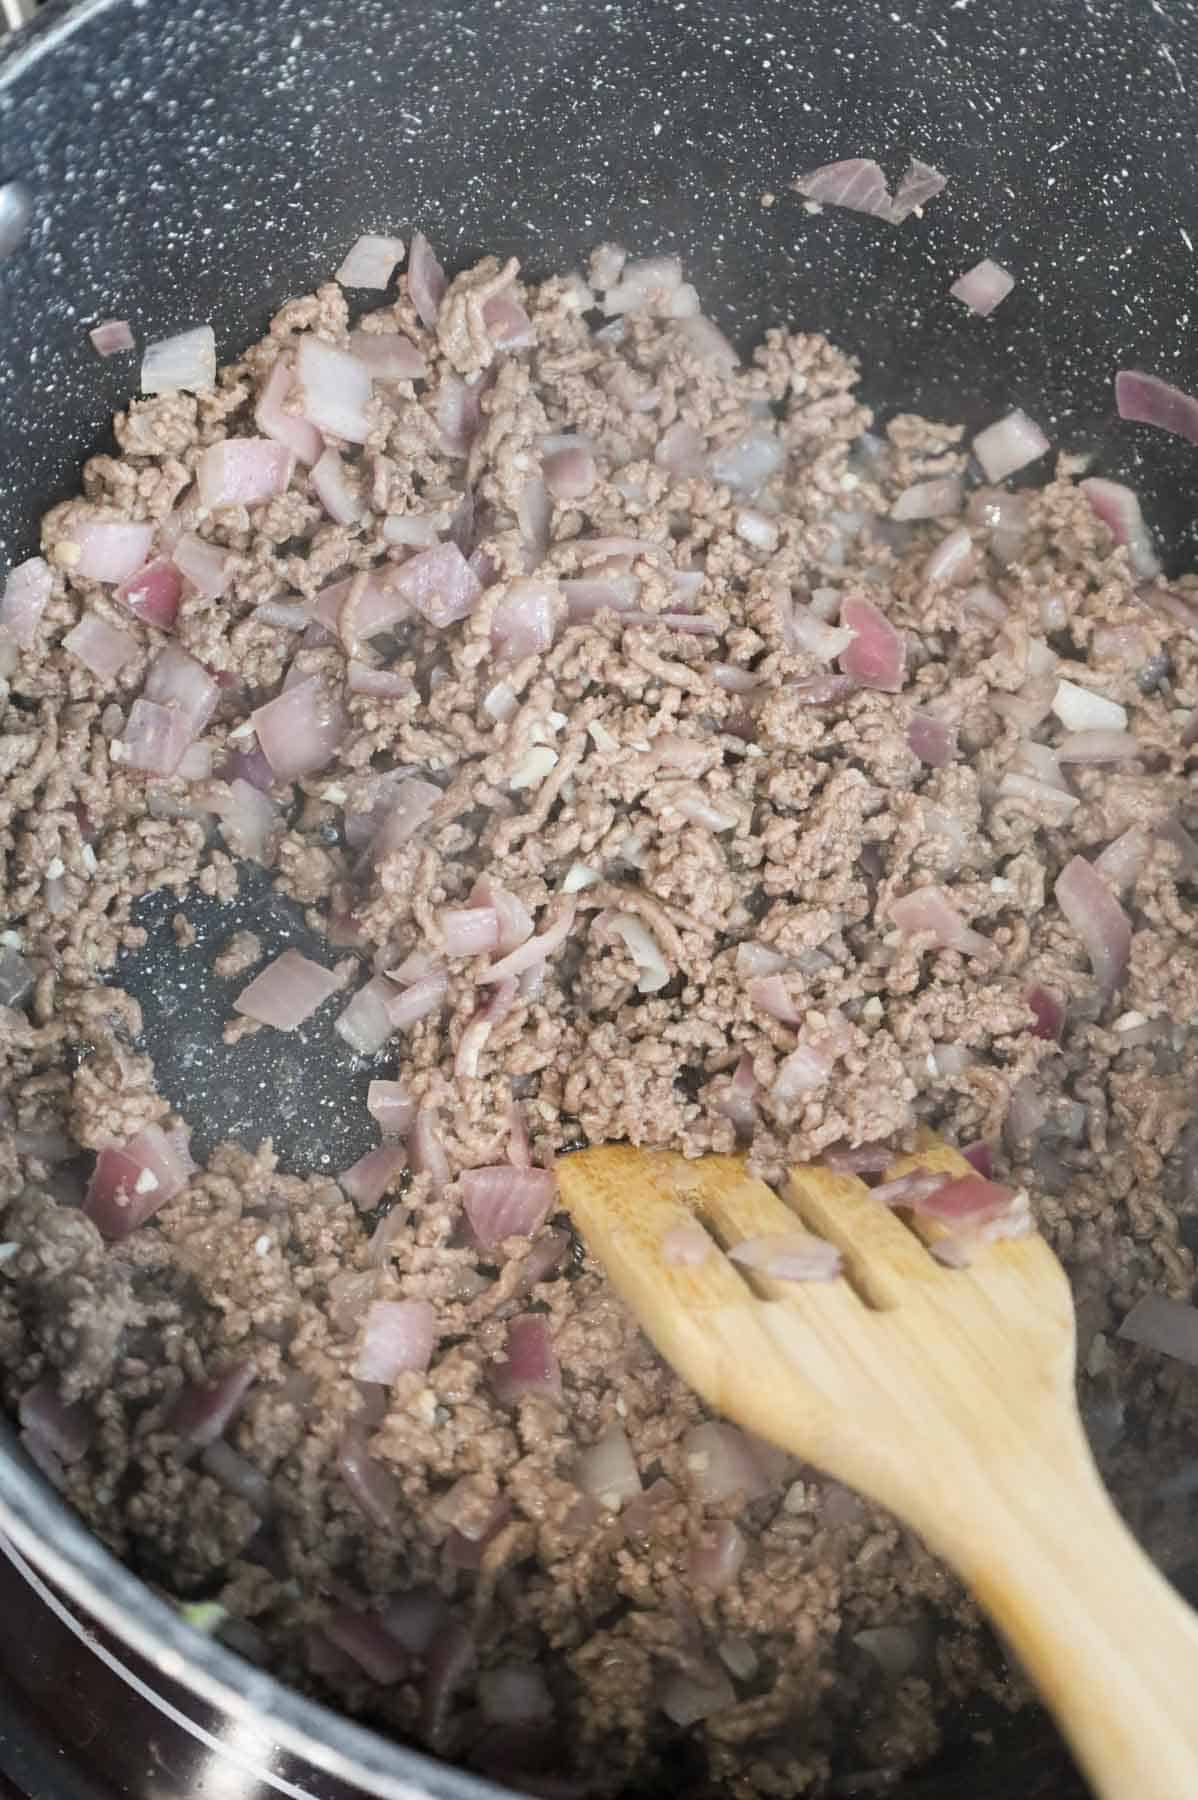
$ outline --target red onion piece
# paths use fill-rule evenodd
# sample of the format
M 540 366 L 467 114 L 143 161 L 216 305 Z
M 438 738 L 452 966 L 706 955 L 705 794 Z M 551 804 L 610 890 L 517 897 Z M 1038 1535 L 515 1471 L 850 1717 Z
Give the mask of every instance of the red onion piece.
M 432 1357 L 436 1331 L 436 1314 L 431 1304 L 423 1300 L 382 1301 L 373 1302 L 366 1315 L 362 1343 L 353 1372 L 357 1380 L 391 1385 L 401 1372 L 426 1370 Z
M 746 984 L 745 992 L 750 1003 L 785 1025 L 797 1028 L 803 1024 L 804 1013 L 799 1010 L 792 998 L 781 974 L 774 973 L 752 978 Z
M 442 908 L 440 920 L 446 954 L 450 956 L 471 956 L 493 952 L 498 948 L 499 934 L 498 920 L 493 908 L 488 907 Z
M 761 1090 L 754 1074 L 752 1057 L 746 1051 L 741 1056 L 730 1085 L 722 1097 L 714 1102 L 714 1110 L 730 1120 L 742 1142 L 751 1140 L 756 1128 Z
M 532 1397 L 559 1401 L 562 1393 L 561 1371 L 554 1351 L 548 1318 L 542 1314 L 526 1314 L 513 1319 L 508 1327 L 505 1359 L 491 1365 L 489 1372 L 492 1390 L 501 1405 L 513 1406 L 522 1399 Z
M 319 677 L 302 679 L 250 713 L 257 739 L 278 781 L 287 783 L 325 767 L 334 756 L 344 734 L 345 716 L 339 698 L 328 691 Z
M 836 1056 L 826 1039 L 819 1042 L 811 1041 L 803 1042 L 783 1060 L 770 1090 L 771 1099 L 778 1105 L 788 1106 L 802 1095 L 813 1092 L 825 1086 L 832 1073 Z
M 500 1726 L 532 1726 L 545 1723 L 552 1719 L 554 1711 L 553 1701 L 542 1672 L 533 1665 L 507 1664 L 479 1675 L 477 1686 L 481 1714 L 490 1724 Z
M 152 525 L 120 521 L 89 520 L 72 527 L 72 537 L 64 542 L 78 549 L 78 558 L 71 566 L 71 573 L 78 578 L 113 585 L 120 584 L 142 567 L 150 554 L 155 529 Z M 23 564 L 14 575 L 30 568 L 30 564 Z
M 1052 445 L 1037 425 L 1019 409 L 1015 410 L 974 436 L 971 447 L 989 482 L 995 483 L 1005 479 L 1046 454 Z
M 175 562 L 161 557 L 146 564 L 117 587 L 116 599 L 145 622 L 170 631 L 174 625 L 183 589 L 183 577 Z
M 100 680 L 110 683 L 137 651 L 137 643 L 130 635 L 93 612 L 85 612 L 76 626 L 63 637 L 63 647 L 83 663 L 86 668 Z
M 388 1040 L 396 1029 L 392 1022 L 391 1005 L 398 991 L 386 977 L 378 974 L 353 996 L 336 1021 L 333 1029 L 358 1055 L 373 1056 Z
M 1015 1198 L 1012 1191 L 975 1174 L 942 1181 L 929 1191 L 917 1193 L 904 1203 L 916 1214 L 950 1224 L 983 1224 L 992 1220 L 1010 1209 Z
M 385 971 L 390 980 L 402 986 L 408 986 L 433 976 L 442 976 L 447 972 L 443 959 L 424 949 L 413 950 L 398 966 Z M 385 950 L 380 953 L 386 960 L 387 954 Z
M 386 1630 L 376 1614 L 344 1608 L 325 1619 L 323 1626 L 324 1633 L 337 1648 L 345 1652 L 376 1685 L 390 1686 L 401 1680 L 408 1670 L 408 1654 Z
M 443 971 L 420 978 L 391 996 L 386 1004 L 393 1030 L 406 1030 L 443 1006 L 447 989 L 447 976 Z
M 233 505 L 252 507 L 263 504 L 284 492 L 289 485 L 295 459 L 286 447 L 269 437 L 227 438 L 204 450 L 200 456 L 196 473 L 198 493 L 202 506 L 209 509 Z
M 1143 1296 L 1125 1317 L 1119 1329 L 1119 1337 L 1198 1367 L 1198 1311 L 1189 1302 L 1150 1292 Z
M 468 383 L 451 371 L 442 372 L 437 393 L 435 412 L 442 452 L 451 457 L 468 457 L 481 424 L 482 382 Z
M 951 1178 L 943 1172 L 915 1169 L 888 1181 L 877 1184 L 871 1190 L 872 1196 L 885 1206 L 912 1206 L 933 1193 Z
M 192 533 L 184 533 L 178 540 L 172 552 L 172 560 L 180 573 L 203 597 L 218 598 L 226 592 L 230 578 L 229 553 Z
M 894 223 L 900 223 L 944 190 L 947 185 L 947 178 L 934 167 L 912 157 L 896 191 L 893 205 Z
M 492 1249 L 512 1236 L 531 1236 L 542 1227 L 557 1202 L 556 1179 L 549 1170 L 517 1168 L 509 1164 L 464 1171 L 460 1178 L 464 1209 L 478 1243 L 483 1249 Z
M 408 292 L 420 320 L 427 328 L 432 329 L 436 324 L 440 305 L 448 286 L 447 277 L 428 240 L 422 232 L 416 231 L 412 236 L 408 260 L 407 279 Z
M 699 1267 L 706 1261 L 713 1247 L 712 1241 L 705 1230 L 697 1223 L 693 1225 L 680 1225 L 672 1227 L 661 1241 L 662 1258 L 669 1264 L 679 1267 Z
M 338 1182 L 344 1192 L 361 1211 L 369 1211 L 377 1205 L 396 1176 L 407 1166 L 408 1156 L 403 1145 L 393 1142 L 386 1142 L 367 1153 L 338 1176 Z M 361 1375 L 360 1379 L 376 1379 Z
M 911 522 L 957 515 L 961 512 L 963 501 L 963 487 L 959 476 L 945 476 L 915 484 L 905 490 L 892 505 L 889 517 L 899 522 Z
M 501 955 L 506 955 L 531 937 L 533 930 L 533 918 L 519 898 L 489 878 L 483 877 L 475 883 L 468 900 L 470 907 L 487 907 L 495 910 L 499 932 L 498 950 Z
M 531 1169 L 533 1165 L 527 1122 L 523 1108 L 515 1098 L 508 1102 L 507 1115 L 509 1131 L 508 1160 L 512 1166 L 522 1169 Z M 509 1005 L 514 1002 L 518 989 L 518 983 L 512 983 L 514 991 Z M 495 990 L 496 997 L 504 993 L 508 983 Z
M 762 1467 L 745 1433 L 734 1426 L 720 1422 L 709 1422 L 690 1429 L 681 1440 L 688 1481 L 698 1498 L 706 1504 L 719 1504 L 739 1496 L 747 1503 L 762 1497 L 769 1489 Z
M 981 317 L 988 317 L 1014 287 L 1015 279 L 1004 267 L 987 258 L 980 261 L 960 277 L 950 287 L 950 293 Z
M 680 259 L 670 256 L 655 256 L 628 262 L 625 266 L 620 281 L 604 293 L 603 310 L 609 316 L 640 312 L 663 300 L 680 286 L 682 273 Z
M 1109 885 L 1091 864 L 1078 855 L 1065 865 L 1055 883 L 1054 894 L 1067 921 L 1083 942 L 1104 999 L 1109 999 L 1122 983 L 1130 954 L 1131 923 Z
M 836 1146 L 824 1152 L 823 1160 L 827 1166 L 837 1171 L 854 1174 L 882 1174 L 895 1159 L 895 1151 L 883 1141 L 856 1146 Z
M 342 525 L 351 525 L 361 516 L 362 504 L 357 492 L 347 479 L 345 467 L 339 452 L 331 447 L 327 447 L 312 468 L 310 477 L 313 490 L 330 518 L 336 523 Z
M 573 622 L 588 620 L 606 609 L 627 614 L 634 606 L 640 590 L 640 580 L 632 575 L 621 575 L 606 579 L 565 579 L 558 585 L 566 600 L 569 619 Z
M 1099 729 L 1067 733 L 1056 747 L 1056 753 L 1061 763 L 1092 764 L 1104 764 L 1125 761 L 1142 754 L 1142 747 L 1131 733 Z
M 340 977 L 289 948 L 271 963 L 242 990 L 232 1005 L 235 1012 L 281 1031 L 292 1031 L 310 1017 L 340 986 Z
M 552 647 L 554 635 L 555 605 L 558 591 L 555 585 L 531 580 L 519 580 L 512 583 L 493 613 L 491 631 L 492 648 L 497 661 L 516 661 L 528 655 L 539 654 Z
M 279 820 L 278 809 L 260 787 L 237 776 L 225 788 L 222 784 L 209 791 L 208 803 L 219 818 L 221 833 L 231 854 L 267 865 Z
M 118 353 L 134 349 L 135 341 L 127 321 L 112 319 L 101 322 L 87 334 L 97 353 L 106 358 Z
M 841 1272 L 842 1258 L 836 1246 L 809 1233 L 797 1230 L 793 1233 L 768 1234 L 744 1240 L 730 1248 L 727 1253 L 730 1259 L 771 1278 L 782 1281 L 820 1281 L 833 1279 Z
M 886 178 L 878 164 L 870 159 L 854 158 L 823 165 L 796 179 L 792 186 L 804 197 L 821 205 L 829 205 L 861 213 L 891 224 L 895 223 L 894 206 Z
M 503 981 L 543 962 L 567 939 L 573 927 L 575 915 L 574 903 L 567 903 L 554 919 L 549 919 L 535 936 L 520 944 L 508 954 L 495 963 L 479 977 L 480 983 L 489 984 Z
M 1150 579 L 1160 573 L 1160 564 L 1156 554 L 1151 533 L 1144 521 L 1139 500 L 1134 491 L 1122 484 L 1099 478 L 1086 478 L 1079 485 L 1094 513 L 1110 532 L 1116 544 L 1127 548 L 1130 567 L 1138 575 Z
M 175 644 L 168 644 L 158 652 L 149 666 L 143 691 L 146 701 L 176 710 L 186 726 L 189 737 L 196 737 L 202 732 L 214 713 L 219 700 L 219 689 L 202 664 Z
M 811 608 L 794 605 L 784 615 L 784 636 L 789 648 L 805 651 L 812 655 L 829 662 L 842 655 L 854 642 L 854 633 L 848 626 L 834 626 L 819 617 Z
M 700 478 L 707 473 L 707 455 L 705 438 L 695 427 L 678 419 L 664 431 L 654 451 L 654 463 L 680 479 Z
M 315 464 L 322 454 L 324 444 L 322 435 L 309 420 L 287 410 L 285 403 L 295 388 L 294 369 L 290 358 L 281 355 L 276 361 L 258 398 L 254 415 L 255 424 L 265 437 L 273 440 L 292 453 L 297 460 L 309 465 Z
M 952 949 L 984 961 L 994 961 L 998 953 L 989 940 L 968 926 L 942 889 L 930 886 L 917 889 L 891 902 L 890 917 L 899 930 L 908 936 L 930 936 L 938 948 Z
M 0 622 L 15 644 L 22 648 L 32 648 L 37 628 L 52 590 L 53 576 L 48 564 L 42 557 L 34 557 L 14 567 L 8 575 L 0 605 Z
M 375 698 L 401 700 L 409 697 L 416 691 L 410 678 L 396 671 L 375 668 L 352 659 L 347 665 L 347 690 L 351 693 L 361 694 Z
M 1152 844 L 1147 831 L 1141 826 L 1133 825 L 1104 848 L 1094 860 L 1093 867 L 1113 891 L 1126 889 L 1132 886 L 1146 862 Z
M 962 1155 L 982 1177 L 989 1180 L 993 1172 L 993 1153 L 991 1145 L 984 1141 L 978 1141 L 962 1148 Z
M 425 1657 L 437 1635 L 448 1622 L 450 1616 L 446 1601 L 436 1589 L 428 1586 L 414 1588 L 405 1593 L 390 1598 L 382 1614 L 383 1621 L 389 1634 L 414 1656 Z
M 691 1583 L 720 1593 L 735 1581 L 746 1558 L 748 1547 L 746 1539 L 735 1523 L 729 1520 L 722 1520 L 704 1527 L 690 1550 L 688 1561 L 688 1572 Z
M 835 674 L 830 672 L 810 675 L 785 684 L 787 691 L 795 695 L 802 705 L 826 705 L 845 699 L 858 690 L 859 684 L 855 676 L 845 673 Z
M 1034 1018 L 1033 1034 L 1037 1037 L 1048 1041 L 1059 1042 L 1063 1031 L 1065 1020 L 1065 1009 L 1059 998 L 1046 989 L 1038 985 L 1031 988 L 1026 995 L 1027 1004 Z
M 642 1485 L 624 1428 L 613 1423 L 579 1458 L 573 1478 L 580 1491 L 610 1511 L 619 1511 L 623 1504 L 641 1493 Z
M 338 1470 L 350 1494 L 363 1512 L 380 1531 L 394 1532 L 402 1494 L 399 1483 L 389 1470 L 369 1456 L 366 1446 L 366 1431 L 362 1425 L 355 1422 L 348 1427 L 342 1439 L 337 1458 Z
M 971 532 L 963 525 L 949 532 L 927 558 L 923 570 L 923 580 L 929 584 L 955 584 L 967 579 L 975 565 L 975 548 Z
M 147 344 L 142 359 L 140 377 L 141 392 L 148 394 L 175 393 L 182 391 L 197 393 L 214 388 L 216 383 L 216 355 L 215 336 L 211 325 L 205 325 Z
M 908 723 L 907 739 L 909 748 L 921 761 L 933 768 L 945 768 L 955 760 L 957 753 L 957 727 L 927 711 L 916 711 Z
M 349 333 L 349 352 L 368 368 L 375 381 L 412 381 L 424 378 L 428 372 L 425 358 L 410 340 L 398 332 L 374 332 L 359 330 Z
M 213 1380 L 201 1386 L 189 1386 L 183 1389 L 171 1409 L 166 1422 L 167 1428 L 192 1447 L 200 1448 L 211 1444 L 223 1435 L 256 1378 L 255 1368 L 249 1362 L 239 1361 Z
M 154 776 L 166 777 L 174 774 L 192 738 L 186 720 L 176 708 L 137 698 L 131 708 L 120 743 L 122 762 L 131 769 Z
M 395 1080 L 376 1080 L 369 1083 L 366 1106 L 385 1137 L 401 1138 L 406 1136 L 415 1118 L 416 1104 L 402 1082 Z
M 404 247 L 402 240 L 396 237 L 371 234 L 363 234 L 354 242 L 333 278 L 342 286 L 364 289 L 386 289 L 397 265 L 403 259 Z
M 311 335 L 300 337 L 297 353 L 295 375 L 303 417 L 323 434 L 336 436 L 355 443 L 365 443 L 370 428 L 369 405 L 371 394 L 371 371 L 347 351 L 339 349 Z
M 548 490 L 543 480 L 537 475 L 525 482 L 517 503 L 517 518 L 523 539 L 530 552 L 530 566 L 536 566 L 545 554 L 550 540 L 552 506 Z
M 431 1106 L 423 1105 L 418 1108 L 409 1143 L 413 1169 L 429 1176 L 433 1192 L 439 1196 L 450 1180 L 450 1166 L 436 1128 L 435 1110 Z
M 441 544 L 414 556 L 401 566 L 393 579 L 394 589 L 436 629 L 442 630 L 473 612 L 483 590 L 469 564 L 454 544 Z
M 500 294 L 492 297 L 483 304 L 483 318 L 488 334 L 497 348 L 511 351 L 535 346 L 537 339 L 532 323 L 524 307 L 510 295 Z
M 663 1680 L 658 1692 L 660 1708 L 675 1725 L 685 1728 L 729 1709 L 736 1701 L 735 1691 L 725 1670 L 709 1664 L 700 1677 L 681 1670 L 673 1670 Z
M 62 1400 L 56 1380 L 49 1376 L 45 1376 L 21 1395 L 18 1408 L 19 1420 L 24 1431 L 47 1447 L 62 1465 L 70 1466 L 82 1460 L 90 1448 L 95 1434 L 96 1422 L 90 1410 L 80 1403 L 67 1404 Z
M 840 623 L 855 633 L 854 640 L 838 658 L 842 672 L 863 686 L 887 692 L 898 692 L 903 685 L 906 657 L 906 642 L 873 602 L 863 596 L 847 594 L 841 602 Z
M 435 1749 L 442 1749 L 453 1698 L 476 1661 L 474 1638 L 458 1621 L 452 1621 L 436 1637 L 427 1655 L 421 1715 L 422 1737 Z
M 1198 399 L 1157 377 L 1139 371 L 1119 370 L 1115 378 L 1116 406 L 1121 419 L 1153 426 L 1183 438 L 1192 445 L 1198 445 Z

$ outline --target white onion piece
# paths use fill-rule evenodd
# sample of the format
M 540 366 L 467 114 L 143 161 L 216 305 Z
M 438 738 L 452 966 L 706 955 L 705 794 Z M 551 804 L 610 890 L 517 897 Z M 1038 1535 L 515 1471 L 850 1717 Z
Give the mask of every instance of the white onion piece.
M 389 543 L 401 544 L 417 548 L 430 548 L 438 541 L 437 518 L 433 515 L 390 515 L 383 520 L 383 538 Z
M 764 514 L 751 509 L 741 509 L 734 516 L 734 530 L 736 535 L 752 547 L 770 553 L 776 549 L 779 541 L 779 531 L 774 522 Z
M 85 612 L 78 623 L 62 640 L 63 647 L 80 661 L 98 678 L 106 682 L 112 680 L 137 651 L 137 643 L 129 634 L 92 612 Z
M 386 289 L 396 267 L 405 254 L 402 240 L 395 237 L 364 234 L 355 241 L 333 278 L 343 286 L 365 289 Z
M 310 477 L 313 489 L 329 517 L 338 525 L 351 525 L 361 516 L 362 504 L 358 492 L 348 479 L 342 458 L 336 449 L 327 447 L 312 468 Z
M 1054 895 L 1068 922 L 1084 943 L 1103 996 L 1108 1000 L 1122 982 L 1130 955 L 1131 923 L 1109 885 L 1092 865 L 1080 856 L 1075 856 L 1065 865 L 1055 883 Z
M 339 977 L 333 972 L 310 960 L 294 949 L 288 949 L 273 961 L 242 990 L 233 1003 L 234 1012 L 283 1032 L 293 1031 L 308 1019 L 341 985 Z
M 289 485 L 295 459 L 286 447 L 268 437 L 258 438 L 228 438 L 203 450 L 197 466 L 197 489 L 200 501 L 205 508 L 239 505 L 250 507 L 262 504 L 284 492 Z
M 610 1511 L 618 1511 L 624 1503 L 642 1493 L 642 1484 L 625 1432 L 621 1426 L 614 1424 L 608 1427 L 596 1442 L 580 1455 L 573 1479 L 579 1489 Z
M 366 1314 L 362 1342 L 352 1374 L 357 1380 L 391 1385 L 400 1373 L 427 1369 L 432 1355 L 436 1332 L 436 1317 L 432 1305 L 427 1300 L 374 1301 Z
M 890 517 L 899 522 L 911 522 L 957 515 L 961 510 L 963 502 L 962 480 L 956 476 L 946 476 L 915 484 L 904 491 L 891 506 Z
M 989 482 L 999 482 L 1037 460 L 1051 449 L 1051 444 L 1037 425 L 1020 410 L 1016 409 L 977 434 L 972 441 L 973 451 Z
M 72 527 L 72 538 L 64 541 L 59 552 L 72 544 L 79 553 L 70 567 L 72 574 L 79 578 L 109 584 L 120 584 L 139 570 L 149 557 L 154 535 L 154 526 L 126 521 L 89 520 Z
M 89 339 L 98 353 L 104 358 L 135 348 L 135 339 L 127 321 L 111 319 L 103 321 L 88 332 Z
M 488 690 L 482 701 L 482 708 L 492 720 L 498 723 L 508 723 L 519 709 L 519 699 L 511 687 L 504 681 L 499 681 Z
M 183 391 L 196 393 L 214 388 L 216 383 L 216 352 L 214 331 L 211 326 L 202 326 L 147 345 L 143 355 L 140 378 L 141 392 L 149 394 L 175 393 Z
M 32 648 L 38 626 L 52 590 L 53 576 L 48 564 L 40 555 L 13 567 L 6 580 L 3 597 L 0 601 L 0 622 L 15 644 L 23 648 Z
M 1098 729 L 1073 732 L 1066 735 L 1057 747 L 1057 755 L 1062 763 L 1103 764 L 1128 760 L 1142 754 L 1141 745 L 1133 735 L 1123 731 Z
M 257 401 L 254 415 L 255 423 L 264 436 L 274 440 L 286 448 L 299 460 L 310 465 L 317 461 L 323 451 L 323 439 L 316 427 L 297 413 L 288 412 L 284 404 L 294 387 L 294 372 L 289 358 L 280 356 L 275 363 Z
M 172 560 L 181 575 L 192 584 L 200 595 L 209 598 L 217 598 L 225 594 L 230 578 L 229 558 L 230 553 L 192 533 L 183 533 L 172 550 Z
M 670 969 L 655 939 L 640 919 L 630 913 L 614 913 L 610 919 L 610 926 L 623 940 L 639 971 L 637 986 L 639 992 L 649 994 L 657 992 L 670 981 Z
M 1128 716 L 1125 708 L 1119 703 L 1068 680 L 1060 680 L 1050 709 L 1069 732 L 1108 731 L 1122 732 L 1127 728 Z
M 1198 1368 L 1198 1310 L 1188 1302 L 1158 1294 L 1146 1294 L 1134 1305 L 1119 1328 L 1118 1336 L 1131 1342 L 1168 1355 Z
M 356 443 L 365 443 L 370 428 L 369 405 L 371 394 L 371 375 L 369 369 L 354 356 L 311 335 L 300 337 L 297 353 L 295 377 L 303 416 L 323 434 L 331 434 Z
M 726 335 L 707 316 L 687 316 L 678 320 L 675 328 L 677 335 L 699 360 L 729 374 L 740 367 L 740 357 Z
M 1150 532 L 1143 518 L 1140 502 L 1133 490 L 1122 484 L 1100 478 L 1086 478 L 1078 484 L 1096 516 L 1108 529 L 1117 544 L 1127 548 L 1130 567 L 1135 574 L 1150 579 L 1159 574 L 1161 567 Z
M 1015 279 L 1007 270 L 988 258 L 980 261 L 951 285 L 949 292 L 980 317 L 988 317 L 1014 287 Z
M 728 1249 L 730 1259 L 764 1275 L 782 1281 L 821 1281 L 834 1279 L 841 1272 L 842 1256 L 835 1245 L 804 1231 L 777 1233 L 746 1239 Z
M 663 1259 L 669 1264 L 680 1267 L 700 1267 L 707 1259 L 713 1248 L 712 1240 L 698 1223 L 691 1225 L 678 1225 L 671 1228 L 662 1239 L 661 1248 Z

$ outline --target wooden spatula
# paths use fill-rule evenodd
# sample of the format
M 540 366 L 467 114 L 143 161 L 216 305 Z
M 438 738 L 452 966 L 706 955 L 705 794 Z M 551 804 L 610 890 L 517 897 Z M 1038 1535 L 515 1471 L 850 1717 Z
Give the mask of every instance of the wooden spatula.
M 1075 1324 L 1068 1279 L 1042 1237 L 1032 1236 L 988 1245 L 965 1270 L 941 1267 L 918 1237 L 854 1178 L 813 1166 L 794 1170 L 784 1200 L 730 1155 L 695 1160 L 618 1145 L 576 1153 L 558 1163 L 562 1198 L 584 1239 L 661 1353 L 712 1409 L 857 1488 L 910 1524 L 960 1574 L 1021 1658 L 1102 1800 L 1195 1800 L 1198 1795 L 1198 1621 L 1137 1547 L 1103 1490 L 1081 1426 L 1074 1394 Z M 662 1254 L 666 1234 L 697 1219 L 725 1250 L 750 1237 L 797 1230 L 795 1216 L 844 1252 L 845 1275 L 831 1282 L 782 1283 L 743 1269 L 714 1248 L 698 1266 L 681 1266 Z M 970 1173 L 958 1152 L 928 1136 L 917 1153 L 897 1160 L 891 1176 L 919 1167 Z

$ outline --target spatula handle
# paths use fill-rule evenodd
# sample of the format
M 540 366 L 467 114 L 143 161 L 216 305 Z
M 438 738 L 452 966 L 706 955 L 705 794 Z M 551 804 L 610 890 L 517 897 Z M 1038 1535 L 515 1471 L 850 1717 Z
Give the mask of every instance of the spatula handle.
M 961 1514 L 942 1548 L 962 1573 L 1033 1679 L 1101 1800 L 1191 1800 L 1198 1795 L 1198 1620 L 1133 1540 L 1108 1498 L 1078 1429 L 1078 1444 L 1061 1457 L 1059 1445 L 1050 1452 L 1052 1465 L 987 1471 L 975 1518 L 963 1529 Z

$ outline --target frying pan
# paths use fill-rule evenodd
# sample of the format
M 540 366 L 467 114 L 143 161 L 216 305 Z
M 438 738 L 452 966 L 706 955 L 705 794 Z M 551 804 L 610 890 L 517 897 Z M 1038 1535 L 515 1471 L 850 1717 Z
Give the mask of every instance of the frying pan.
M 1193 561 L 1192 454 L 1183 444 L 1114 419 L 1112 373 L 1129 364 L 1189 386 L 1198 232 L 1191 94 L 1198 91 L 1198 6 L 1184 0 L 684 0 L 83 0 L 72 8 L 53 0 L 0 50 L 0 184 L 0 260 L 0 566 L 33 553 L 40 511 L 74 489 L 82 458 L 109 443 L 108 415 L 129 396 L 129 362 L 96 360 L 84 328 L 104 316 L 126 317 L 149 339 L 212 320 L 223 360 L 255 338 L 284 297 L 309 291 L 361 231 L 424 228 L 452 267 L 486 252 L 519 254 L 532 277 L 570 268 L 600 239 L 681 255 L 711 314 L 743 347 L 778 322 L 826 332 L 862 361 L 865 396 L 883 417 L 907 409 L 977 427 L 1020 405 L 1062 446 L 1093 454 L 1100 471 L 1137 487 L 1172 568 Z M 293 1792 L 328 1793 L 330 1777 L 370 1795 L 468 1800 L 501 1790 L 400 1747 L 299 1697 L 186 1626 L 91 1538 L 24 1462 L 8 1427 L 0 1424 L 0 1526 L 31 1564 L 156 1672 L 274 1739 L 304 1776 Z M 907 1800 L 1040 1794 L 1060 1800 L 1081 1791 L 1041 1720 L 1028 1712 L 1007 1732 L 980 1716 L 957 1721 L 939 1767 L 897 1791 Z M 809 214 L 788 186 L 795 174 L 834 157 L 876 155 L 893 178 L 913 152 L 950 175 L 949 192 L 897 231 L 844 213 Z M 296 1120 L 332 1116 L 292 1102 L 282 1116 L 266 1081 L 246 1116 L 221 1111 L 223 1084 L 172 1058 L 168 1032 L 151 1046 L 172 1101 L 213 1133 L 271 1134 L 294 1164 L 311 1154 Z M 946 295 L 950 281 L 984 255 L 998 259 L 1020 278 L 997 316 L 977 321 Z M 165 931 L 135 981 L 143 997 L 174 978 Z M 2 0 L 14 18 L 28 0 Z

